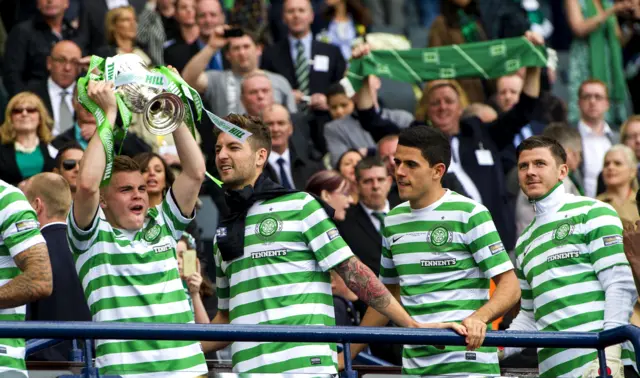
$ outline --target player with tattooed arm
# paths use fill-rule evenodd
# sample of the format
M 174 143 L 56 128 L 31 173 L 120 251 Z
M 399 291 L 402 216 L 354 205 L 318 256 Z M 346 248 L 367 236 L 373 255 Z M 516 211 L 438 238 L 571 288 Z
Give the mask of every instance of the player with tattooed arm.
M 402 304 L 415 321 L 424 322 L 460 321 L 467 331 L 466 347 L 449 346 L 443 350 L 430 346 L 405 345 L 403 352 L 403 373 L 418 376 L 481 376 L 500 375 L 496 347 L 481 347 L 489 324 L 512 308 L 520 298 L 520 291 L 513 267 L 487 208 L 478 202 L 442 187 L 441 179 L 447 171 L 451 157 L 451 146 L 447 137 L 435 127 L 414 127 L 401 131 L 395 156 L 395 174 L 401 199 L 406 201 L 393 209 L 385 216 L 383 231 L 383 244 L 380 273 L 381 280 Z M 362 326 L 383 326 L 389 322 L 389 318 L 369 308 L 361 323 Z M 365 346 L 361 344 L 352 345 L 352 359 Z M 496 289 L 490 298 L 489 291 L 491 278 L 496 282 Z
M 253 134 L 244 142 L 227 133 L 218 133 L 216 147 L 216 165 L 224 185 L 228 210 L 217 230 L 214 245 L 218 302 L 219 310 L 212 324 L 272 324 L 333 326 L 335 322 L 329 271 L 334 270 L 343 278 L 346 284 L 359 298 L 403 327 L 425 327 L 452 328 L 462 334 L 466 334 L 464 327 L 453 323 L 421 324 L 411 318 L 368 267 L 355 257 L 340 235 L 330 216 L 334 211 L 309 194 L 286 189 L 268 179 L 263 170 L 271 150 L 271 139 L 268 127 L 257 118 L 231 114 L 227 117 L 228 121 Z M 241 373 L 289 373 L 336 374 L 337 357 L 335 344 L 279 342 L 235 342 L 232 346 L 233 371 Z M 227 342 L 202 342 L 205 352 L 225 347 Z
M 36 214 L 21 191 L 0 179 L 0 321 L 16 321 L 25 319 L 26 303 L 50 296 L 53 287 L 51 267 L 47 248 L 45 241 L 40 232 Z M 12 338 L 10 339 L 0 339 L 0 376 L 26 377 L 27 373 L 24 359 L 25 355 L 25 344 L 24 339 Z

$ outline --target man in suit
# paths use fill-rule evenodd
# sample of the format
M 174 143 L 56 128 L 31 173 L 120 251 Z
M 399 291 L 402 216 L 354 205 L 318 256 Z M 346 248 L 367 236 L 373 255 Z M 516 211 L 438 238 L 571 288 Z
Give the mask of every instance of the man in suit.
M 47 69 L 49 73 L 49 77 L 45 80 L 35 82 L 29 85 L 28 90 L 37 94 L 43 101 L 54 121 L 52 133 L 55 137 L 73 127 L 74 110 L 72 104 L 72 96 L 75 86 L 75 81 L 79 73 L 79 61 L 82 57 L 82 52 L 79 46 L 72 41 L 65 40 L 59 42 L 52 48 L 51 53 L 47 58 Z
M 107 12 L 111 9 L 123 6 L 132 6 L 138 16 L 143 10 L 147 1 L 145 0 L 92 0 L 90 1 L 83 1 L 79 22 L 78 36 L 75 40 L 82 49 L 86 55 L 95 54 L 97 49 L 107 44 L 105 33 L 105 19 Z
M 195 20 L 199 33 L 199 37 L 194 41 L 186 41 L 183 37 L 167 42 L 164 53 L 165 64 L 174 66 L 178 71 L 182 71 L 193 57 L 206 47 L 216 27 L 224 25 L 225 21 L 225 15 L 221 6 L 219 0 L 200 0 L 195 4 L 196 9 Z M 222 70 L 227 64 L 221 51 L 216 51 L 207 62 L 206 69 L 211 70 Z
M 324 124 L 330 120 L 327 101 L 325 94 L 330 84 L 337 82 L 343 78 L 346 68 L 346 63 L 338 47 L 314 40 L 311 30 L 314 14 L 309 0 L 286 0 L 283 9 L 283 19 L 289 30 L 289 34 L 287 38 L 265 49 L 261 62 L 261 68 L 284 76 L 292 86 L 299 108 L 304 102 L 313 112 L 315 125 L 313 134 L 314 142 L 319 149 L 325 150 L 322 128 Z
M 263 110 L 262 115 L 263 122 L 269 127 L 272 141 L 272 149 L 268 159 L 269 164 L 269 168 L 271 175 L 276 177 L 278 182 L 287 189 L 294 189 L 303 190 L 309 178 L 315 173 L 323 169 L 322 164 L 318 161 L 314 161 L 310 159 L 308 149 L 304 148 L 306 142 L 299 133 L 295 133 L 294 129 L 289 113 L 286 108 L 278 104 L 273 104 Z
M 31 82 L 47 79 L 46 61 L 53 45 L 61 40 L 70 39 L 76 37 L 76 31 L 69 23 L 64 20 L 64 14 L 69 5 L 68 0 L 37 0 L 38 12 L 33 17 L 14 26 L 7 37 L 5 50 L 7 53 L 4 59 L 3 71 L 4 75 L 4 84 L 10 97 L 25 90 Z
M 598 177 L 602 170 L 604 162 L 604 157 L 607 151 L 615 144 L 619 143 L 620 137 L 618 133 L 612 130 L 605 120 L 605 116 L 609 108 L 608 89 L 605 83 L 596 79 L 590 79 L 583 82 L 579 88 L 578 93 L 578 102 L 580 113 L 580 120 L 576 126 L 582 138 L 583 151 L 587 152 L 584 157 L 581 167 L 581 171 L 584 182 L 584 187 L 585 195 L 593 198 L 597 195 Z
M 73 257 L 69 247 L 66 235 L 67 230 L 66 219 L 72 201 L 70 188 L 66 180 L 60 175 L 53 173 L 40 173 L 30 178 L 25 188 L 25 195 L 36 213 L 40 226 L 40 230 L 47 244 L 53 275 L 53 291 L 50 297 L 33 302 L 28 305 L 28 319 L 42 321 L 92 321 L 76 271 Z M 48 349 L 37 354 L 33 359 L 49 361 L 68 361 L 71 344 L 70 340 L 59 345 Z

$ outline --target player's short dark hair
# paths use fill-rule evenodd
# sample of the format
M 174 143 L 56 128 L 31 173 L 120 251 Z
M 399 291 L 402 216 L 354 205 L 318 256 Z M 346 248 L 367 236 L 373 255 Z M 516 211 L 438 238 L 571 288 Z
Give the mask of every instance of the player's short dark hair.
M 234 114 L 233 113 L 223 118 L 227 121 L 251 133 L 252 134 L 247 140 L 255 152 L 260 148 L 265 148 L 269 154 L 272 145 L 270 131 L 269 127 L 258 117 L 254 116 Z M 216 140 L 222 131 L 218 128 L 214 128 L 214 133 Z
M 140 166 L 134 159 L 128 156 L 123 155 L 119 155 L 114 157 L 112 169 L 112 175 L 121 172 L 141 172 Z
M 560 143 L 554 139 L 550 138 L 546 136 L 533 136 L 526 139 L 520 143 L 516 150 L 518 159 L 518 161 L 522 151 L 531 150 L 538 148 L 545 148 L 549 149 L 551 153 L 556 160 L 558 164 L 566 164 L 567 156 L 566 151 Z
M 59 169 L 61 169 L 62 168 L 63 156 L 67 151 L 75 149 L 82 151 L 84 151 L 82 147 L 76 142 L 71 142 L 64 144 L 59 150 L 58 148 L 58 153 L 54 161 L 54 166 Z
M 364 158 L 357 163 L 355 167 L 355 175 L 356 181 L 359 181 L 361 176 L 362 171 L 376 167 L 384 168 L 386 173 L 386 167 L 382 159 L 378 156 L 369 156 Z
M 434 127 L 421 125 L 404 129 L 400 132 L 398 140 L 398 145 L 420 149 L 422 157 L 432 166 L 441 163 L 445 165 L 445 174 L 448 169 L 451 159 L 451 146 L 448 138 L 438 129 Z
M 328 102 L 331 97 L 339 95 L 343 95 L 346 96 L 346 91 L 344 87 L 338 82 L 331 84 L 328 88 L 325 94 Z

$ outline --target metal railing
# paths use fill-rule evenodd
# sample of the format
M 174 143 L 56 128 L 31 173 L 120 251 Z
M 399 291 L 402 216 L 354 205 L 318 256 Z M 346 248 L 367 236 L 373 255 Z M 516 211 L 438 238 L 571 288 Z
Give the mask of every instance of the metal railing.
M 464 338 L 451 330 L 433 329 L 412 329 L 392 327 L 377 328 L 363 327 L 289 326 L 265 325 L 166 324 L 147 323 L 55 322 L 30 321 L 26 322 L 7 321 L 0 323 L 0 338 L 14 338 L 83 339 L 89 341 L 95 339 L 181 340 L 214 341 L 242 341 L 263 342 L 276 340 L 282 342 L 334 342 L 343 344 L 345 355 L 350 355 L 350 343 L 375 343 L 433 345 L 465 345 Z M 598 353 L 600 369 L 603 374 L 607 371 L 604 348 L 626 341 L 631 341 L 634 347 L 637 361 L 640 361 L 640 328 L 629 325 L 596 333 L 558 332 L 488 331 L 483 346 L 569 348 L 596 349 Z M 84 375 L 96 374 L 96 370 L 92 365 L 90 342 L 85 343 L 86 367 L 83 371 Z M 351 361 L 346 360 L 344 376 L 351 378 L 357 377 L 357 373 L 353 370 Z

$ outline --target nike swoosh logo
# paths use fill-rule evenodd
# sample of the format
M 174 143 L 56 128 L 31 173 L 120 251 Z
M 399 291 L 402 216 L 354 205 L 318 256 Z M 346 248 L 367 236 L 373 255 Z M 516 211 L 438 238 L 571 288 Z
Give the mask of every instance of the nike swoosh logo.
M 406 235 L 400 235 L 402 236 L 395 237 L 392 239 L 393 243 L 397 242 L 399 240 Z

